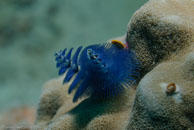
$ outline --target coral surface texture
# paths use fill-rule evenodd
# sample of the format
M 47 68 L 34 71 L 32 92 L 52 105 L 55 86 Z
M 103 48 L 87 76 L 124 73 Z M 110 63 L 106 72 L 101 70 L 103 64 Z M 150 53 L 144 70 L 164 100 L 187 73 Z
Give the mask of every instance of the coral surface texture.
M 194 45 L 194 0 L 151 0 L 134 13 L 129 23 L 127 32 L 122 41 L 126 41 L 128 44 L 128 48 L 135 52 L 140 63 L 140 75 L 138 79 L 137 85 L 131 86 L 125 90 L 125 92 L 115 98 L 100 100 L 94 100 L 90 98 L 83 98 L 73 103 L 72 101 L 75 91 L 68 95 L 68 89 L 75 77 L 75 76 L 67 83 L 63 85 L 63 80 L 66 74 L 66 72 L 58 78 L 48 81 L 44 86 L 37 111 L 37 117 L 35 125 L 42 129 L 83 130 L 135 130 L 133 129 L 144 130 L 149 129 L 160 130 L 164 129 L 173 130 L 194 129 Z

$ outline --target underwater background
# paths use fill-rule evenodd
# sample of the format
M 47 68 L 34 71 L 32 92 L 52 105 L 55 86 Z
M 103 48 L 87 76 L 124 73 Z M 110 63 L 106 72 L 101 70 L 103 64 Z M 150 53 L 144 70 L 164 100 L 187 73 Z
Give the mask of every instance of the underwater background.
M 131 16 L 138 8 L 148 1 L 146 0 L 101 0 L 29 0 L 1 0 L 0 3 L 0 78 L 0 113 L 11 108 L 22 106 L 29 106 L 36 107 L 41 91 L 43 84 L 50 79 L 58 77 L 54 59 L 54 52 L 65 48 L 76 47 L 82 45 L 86 46 L 86 45 L 105 42 L 109 39 L 124 34 L 129 20 Z

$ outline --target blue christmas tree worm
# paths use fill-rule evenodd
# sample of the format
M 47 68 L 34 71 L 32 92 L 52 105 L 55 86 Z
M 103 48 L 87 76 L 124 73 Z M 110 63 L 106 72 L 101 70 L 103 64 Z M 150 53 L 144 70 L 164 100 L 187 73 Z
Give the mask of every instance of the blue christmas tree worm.
M 75 102 L 81 97 L 85 95 L 90 96 L 94 98 L 101 98 L 99 99 L 107 98 L 111 98 L 116 96 L 120 94 L 125 90 L 123 89 L 134 83 L 137 76 L 138 76 L 138 72 L 139 64 L 136 58 L 134 53 L 129 49 L 125 47 L 122 43 L 114 40 L 112 43 L 99 44 L 91 45 L 85 48 L 81 51 L 83 47 L 79 47 L 76 51 L 74 55 L 71 60 L 71 54 L 73 49 L 72 47 L 66 55 L 66 49 L 55 54 L 56 58 L 56 65 L 59 70 L 59 75 L 64 74 L 67 70 L 67 73 L 64 79 L 64 83 L 69 82 L 72 77 L 77 74 L 75 78 L 69 88 L 68 92 L 71 93 L 75 88 L 76 90 L 75 94 L 72 102 Z

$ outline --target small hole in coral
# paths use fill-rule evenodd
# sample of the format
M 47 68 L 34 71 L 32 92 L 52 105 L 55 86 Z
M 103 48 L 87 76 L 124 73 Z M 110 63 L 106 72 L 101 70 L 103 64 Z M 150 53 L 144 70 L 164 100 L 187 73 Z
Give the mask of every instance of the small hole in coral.
M 167 85 L 166 89 L 166 93 L 170 95 L 174 93 L 176 91 L 176 87 L 175 83 L 171 83 Z

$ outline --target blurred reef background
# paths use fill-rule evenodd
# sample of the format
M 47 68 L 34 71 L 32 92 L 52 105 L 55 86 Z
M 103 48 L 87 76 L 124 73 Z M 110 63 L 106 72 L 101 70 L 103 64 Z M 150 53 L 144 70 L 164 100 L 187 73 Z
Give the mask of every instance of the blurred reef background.
M 109 38 L 124 34 L 129 20 L 131 16 L 138 8 L 144 4 L 148 0 L 107 0 L 105 1 L 93 0 L 22 0 L 0 0 L 0 60 L 1 58 L 0 67 L 0 112 L 19 106 L 29 106 L 36 107 L 38 101 L 42 86 L 44 82 L 57 76 L 57 71 L 55 67 L 54 52 L 64 48 L 77 47 L 80 45 L 85 45 L 106 42 Z

